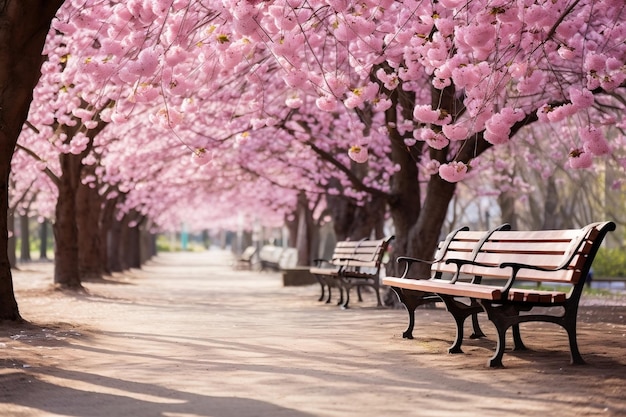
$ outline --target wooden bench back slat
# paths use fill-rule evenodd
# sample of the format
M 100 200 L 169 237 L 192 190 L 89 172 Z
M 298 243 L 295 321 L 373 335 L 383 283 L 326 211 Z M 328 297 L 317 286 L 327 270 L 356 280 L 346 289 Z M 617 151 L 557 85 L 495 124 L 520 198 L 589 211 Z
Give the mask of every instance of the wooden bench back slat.
M 387 238 L 375 240 L 345 241 L 337 242 L 333 253 L 331 259 L 333 265 L 342 267 L 359 268 L 369 267 L 374 268 L 379 268 L 384 254 L 391 238 Z
M 475 258 L 476 262 L 498 267 L 502 263 L 513 263 L 530 264 L 547 269 L 560 269 L 552 272 L 521 269 L 517 276 L 517 280 L 524 280 L 542 282 L 560 282 L 576 284 L 582 277 L 582 270 L 592 247 L 592 242 L 598 232 L 594 229 L 587 229 L 548 231 L 502 231 L 494 232 L 489 239 L 481 247 Z M 460 269 L 462 273 L 507 280 L 511 277 L 511 268 L 491 268 L 467 265 Z
M 440 242 L 438 250 L 435 255 L 436 262 L 431 266 L 431 272 L 438 274 L 449 274 L 453 275 L 457 272 L 456 265 L 446 263 L 446 259 L 461 259 L 470 260 L 474 259 L 476 247 L 485 237 L 487 232 L 483 231 L 475 231 L 461 230 L 451 232 L 444 241 Z

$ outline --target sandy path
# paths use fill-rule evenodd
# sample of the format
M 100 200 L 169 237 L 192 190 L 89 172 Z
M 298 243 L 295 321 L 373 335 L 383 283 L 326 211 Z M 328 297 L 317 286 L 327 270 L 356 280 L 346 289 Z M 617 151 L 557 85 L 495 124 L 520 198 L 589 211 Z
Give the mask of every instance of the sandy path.
M 579 344 L 587 366 L 570 366 L 565 332 L 548 323 L 521 328 L 531 352 L 504 354 L 505 369 L 487 369 L 486 364 L 494 346 L 493 328 L 484 320 L 483 327 L 490 340 L 466 341 L 463 355 L 445 354 L 455 331 L 444 308 L 419 310 L 415 341 L 401 339 L 406 319 L 404 310 L 377 309 L 372 297 L 346 311 L 316 302 L 318 287 L 283 287 L 279 274 L 233 271 L 226 252 L 212 251 L 201 253 L 161 254 L 142 269 L 113 277 L 114 283 L 87 283 L 88 295 L 71 295 L 50 291 L 51 265 L 32 264 L 15 273 L 16 291 L 22 315 L 36 325 L 23 328 L 0 326 L 0 416 L 147 416 L 266 417 L 343 416 L 376 417 L 396 415 L 413 416 L 614 416 L 626 415 L 626 307 L 599 306 L 581 309 Z

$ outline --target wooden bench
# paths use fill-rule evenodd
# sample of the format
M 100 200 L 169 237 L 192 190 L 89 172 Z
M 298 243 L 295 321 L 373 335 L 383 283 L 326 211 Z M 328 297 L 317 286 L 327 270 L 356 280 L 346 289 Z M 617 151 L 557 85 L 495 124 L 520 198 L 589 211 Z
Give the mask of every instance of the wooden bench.
M 265 271 L 269 270 L 274 271 L 279 271 L 279 262 L 282 254 L 284 250 L 283 247 L 272 245 L 263 245 L 259 251 L 258 257 L 261 271 Z
M 297 262 L 297 250 L 294 248 L 287 248 L 271 245 L 264 245 L 260 250 L 258 254 L 261 271 L 265 271 L 269 270 L 274 271 L 280 271 L 283 269 L 295 266 Z
M 396 288 L 437 294 L 445 302 L 447 309 L 455 319 L 457 327 L 457 337 L 450 353 L 460 352 L 463 321 L 475 308 L 474 303 L 478 303 L 496 329 L 498 338 L 495 352 L 487 364 L 492 367 L 502 367 L 502 359 L 505 348 L 505 336 L 508 329 L 513 326 L 514 350 L 525 350 L 519 331 L 519 324 L 534 321 L 555 323 L 566 330 L 569 341 L 571 361 L 574 365 L 585 363 L 577 346 L 576 327 L 578 306 L 586 278 L 598 249 L 607 233 L 616 229 L 614 222 L 592 223 L 581 229 L 537 231 L 495 231 L 477 246 L 470 257 L 447 258 L 446 264 L 455 266 L 456 272 L 449 278 L 412 279 L 407 277 L 387 277 L 382 283 Z M 551 283 L 559 285 L 561 289 L 551 291 L 532 289 L 538 283 Z M 549 309 L 536 312 L 535 307 L 560 307 L 559 312 Z M 462 281 L 461 276 L 473 277 L 471 281 Z M 524 288 L 524 284 L 531 284 L 531 288 Z M 469 304 L 463 301 L 472 300 Z
M 433 260 L 426 260 L 409 257 L 398 257 L 396 261 L 404 265 L 404 272 L 401 279 L 408 278 L 411 272 L 411 267 L 417 263 L 430 264 L 430 276 L 424 278 L 443 279 L 450 279 L 457 274 L 457 265 L 447 263 L 447 259 L 465 259 L 472 260 L 476 255 L 481 244 L 496 230 L 510 230 L 509 224 L 503 224 L 489 231 L 471 231 L 465 226 L 452 231 L 439 244 Z M 408 327 L 403 333 L 403 338 L 413 339 L 413 334 L 416 308 L 424 304 L 443 301 L 439 296 L 429 291 L 427 292 L 391 285 L 402 303 L 406 308 L 408 315 Z M 483 310 L 478 303 L 473 302 L 473 309 L 466 310 L 466 315 L 459 318 L 463 323 L 468 316 L 472 316 L 473 332 L 469 338 L 478 338 L 486 336 L 481 330 L 476 315 Z M 472 276 L 463 276 L 461 280 L 478 280 L 479 278 Z M 387 282 L 394 282 L 395 278 L 383 279 L 383 285 Z M 458 334 L 458 341 L 462 340 L 464 334 Z M 450 349 L 454 351 L 460 349 L 460 345 Z M 462 323 L 458 328 L 463 331 Z
M 361 287 L 371 287 L 375 292 L 377 299 L 377 306 L 382 306 L 380 294 L 380 270 L 384 255 L 390 242 L 395 237 L 392 236 L 377 240 L 343 241 L 337 242 L 331 259 L 327 260 L 317 259 L 314 266 L 310 268 L 310 273 L 315 276 L 321 287 L 320 301 L 325 299 L 325 291 L 329 292 L 326 299 L 327 304 L 331 301 L 332 293 L 331 288 L 336 287 L 340 292 L 340 298 L 338 304 L 343 308 L 349 308 L 350 294 L 351 288 L 356 287 L 359 301 L 362 301 Z
M 340 241 L 336 243 L 333 253 L 330 259 L 325 259 L 319 258 L 313 260 L 313 265 L 309 271 L 316 279 L 320 285 L 321 289 L 321 294 L 317 301 L 323 301 L 326 297 L 326 303 L 330 303 L 332 299 L 332 288 L 335 287 L 335 280 L 338 276 L 343 266 L 344 260 L 350 258 L 361 241 Z M 340 300 L 343 302 L 343 298 Z
M 236 260 L 234 266 L 235 269 L 252 269 L 252 266 L 254 258 L 257 253 L 257 248 L 254 246 L 248 246 L 243 252 Z

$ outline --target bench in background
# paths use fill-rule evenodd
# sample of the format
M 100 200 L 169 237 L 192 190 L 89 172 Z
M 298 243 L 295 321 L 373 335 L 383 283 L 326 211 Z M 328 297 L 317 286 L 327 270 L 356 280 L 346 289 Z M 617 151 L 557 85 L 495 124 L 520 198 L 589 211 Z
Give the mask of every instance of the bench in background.
M 337 287 L 340 292 L 340 299 L 338 304 L 343 308 L 349 307 L 351 289 L 356 287 L 359 301 L 362 301 L 361 288 L 370 287 L 374 291 L 377 298 L 377 306 L 382 306 L 380 294 L 380 271 L 385 253 L 389 244 L 394 237 L 391 236 L 376 240 L 345 241 L 337 242 L 334 252 L 330 260 L 316 260 L 316 265 L 309 270 L 318 280 L 321 286 L 322 293 L 319 300 L 323 300 L 325 288 L 328 292 L 327 302 L 331 301 L 331 287 Z
M 248 246 L 243 252 L 235 261 L 234 268 L 237 269 L 248 269 L 248 270 L 252 269 L 252 265 L 254 260 L 254 258 L 257 253 L 257 248 L 254 246 Z
M 332 299 L 332 288 L 336 287 L 336 281 L 342 269 L 354 253 L 356 249 L 364 239 L 357 241 L 340 241 L 336 243 L 333 253 L 330 259 L 315 259 L 312 266 L 309 271 L 317 280 L 321 288 L 321 294 L 318 301 L 323 301 L 326 297 L 326 303 L 330 303 Z M 343 303 L 343 292 L 341 292 L 340 303 Z
M 259 255 L 258 254 L 261 271 L 280 271 L 284 269 L 294 267 L 297 263 L 297 249 L 288 247 L 287 248 L 273 245 L 265 245 L 260 248 Z

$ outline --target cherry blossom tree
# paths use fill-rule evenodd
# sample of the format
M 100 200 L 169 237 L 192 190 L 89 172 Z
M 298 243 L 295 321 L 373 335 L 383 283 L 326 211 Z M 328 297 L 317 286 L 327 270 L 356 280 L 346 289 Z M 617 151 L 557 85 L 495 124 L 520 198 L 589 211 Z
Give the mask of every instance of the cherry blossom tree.
M 509 142 L 522 127 L 535 122 L 558 123 L 566 119 L 571 120 L 569 134 L 561 138 L 569 143 L 569 166 L 574 169 L 592 167 L 593 161 L 611 155 L 611 148 L 604 134 L 603 125 L 614 124 L 623 129 L 625 36 L 624 3 L 616 0 L 598 1 L 407 1 L 399 2 L 374 0 L 356 3 L 343 1 L 228 2 L 229 25 L 219 29 L 233 44 L 241 39 L 263 45 L 275 59 L 290 91 L 285 103 L 313 98 L 320 109 L 333 113 L 345 108 L 361 110 L 369 106 L 386 114 L 380 125 L 374 117 L 367 131 L 385 128 L 391 143 L 391 160 L 401 169 L 392 171 L 390 207 L 399 237 L 395 247 L 407 253 L 428 255 L 437 242 L 447 206 L 455 191 L 455 184 L 478 167 L 476 158 L 491 147 Z M 420 177 L 427 181 L 423 197 L 417 181 Z M 350 151 L 353 155 L 369 144 L 360 142 Z M 367 149 L 370 154 L 376 147 L 370 144 Z
M 62 4 L 61 0 L 44 1 L 40 0 L 0 0 L 0 213 L 5 213 L 0 216 L 0 319 L 19 320 L 20 316 L 13 292 L 11 271 L 8 256 L 8 227 L 7 223 L 9 176 L 11 160 L 19 134 L 26 119 L 32 97 L 32 91 L 39 77 L 39 71 L 42 61 L 41 53 L 51 21 L 57 10 Z
M 79 163 L 95 168 L 72 178 L 100 190 L 114 186 L 124 198 L 116 203 L 117 219 L 133 212 L 169 227 L 180 220 L 186 201 L 205 207 L 210 200 L 218 201 L 211 214 L 257 200 L 264 211 L 279 210 L 281 222 L 297 205 L 298 195 L 341 194 L 374 213 L 387 204 L 396 230 L 395 250 L 400 253 L 427 256 L 433 251 L 457 184 L 480 172 L 486 159 L 479 156 L 489 149 L 512 142 L 524 126 L 535 124 L 563 124 L 558 140 L 569 150 L 560 162 L 572 169 L 592 169 L 597 161 L 616 157 L 624 135 L 607 140 L 605 126 L 624 128 L 625 50 L 625 8 L 622 0 L 364 0 L 291 0 L 259 1 L 137 0 L 114 2 L 70 0 L 59 11 L 48 36 L 44 76 L 51 81 L 40 83 L 29 119 L 33 143 L 52 140 L 60 153 L 79 153 L 94 145 Z M 107 126 L 91 137 L 86 133 L 98 127 L 98 119 Z

